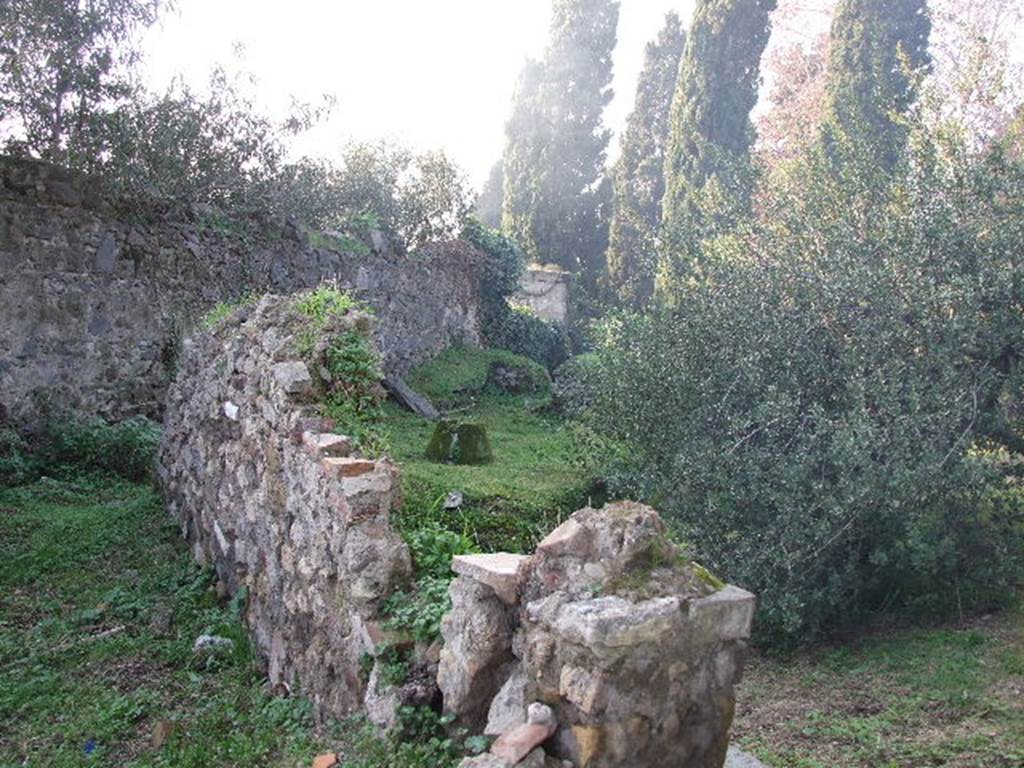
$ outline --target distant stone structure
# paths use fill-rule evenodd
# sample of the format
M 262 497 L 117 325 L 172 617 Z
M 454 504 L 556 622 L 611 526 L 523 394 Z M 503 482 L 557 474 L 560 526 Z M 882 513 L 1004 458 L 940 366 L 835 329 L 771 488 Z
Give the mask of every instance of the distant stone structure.
M 570 315 L 570 290 L 571 274 L 555 267 L 531 265 L 524 272 L 519 289 L 514 298 L 514 302 L 528 307 L 542 319 L 564 325 L 568 322 Z
M 106 193 L 96 181 L 44 163 L 0 158 L 0 375 L 0 413 L 18 423 L 30 423 L 47 404 L 115 419 L 141 414 L 159 419 L 181 337 L 217 302 L 237 299 L 249 292 L 291 293 L 331 280 L 371 307 L 377 316 L 376 337 L 388 372 L 402 373 L 454 343 L 479 344 L 479 252 L 462 242 L 437 244 L 411 256 L 398 256 L 379 235 L 351 252 L 310 244 L 308 236 L 292 224 L 258 217 L 233 223 L 209 208 L 182 209 L 160 201 L 120 199 Z

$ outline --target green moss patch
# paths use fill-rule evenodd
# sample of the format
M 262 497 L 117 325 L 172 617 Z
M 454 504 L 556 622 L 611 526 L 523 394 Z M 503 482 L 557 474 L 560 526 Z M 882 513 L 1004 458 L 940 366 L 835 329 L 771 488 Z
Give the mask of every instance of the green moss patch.
M 426 450 L 426 458 L 434 462 L 464 465 L 481 465 L 493 462 L 494 455 L 485 427 L 479 424 L 442 421 L 437 424 Z

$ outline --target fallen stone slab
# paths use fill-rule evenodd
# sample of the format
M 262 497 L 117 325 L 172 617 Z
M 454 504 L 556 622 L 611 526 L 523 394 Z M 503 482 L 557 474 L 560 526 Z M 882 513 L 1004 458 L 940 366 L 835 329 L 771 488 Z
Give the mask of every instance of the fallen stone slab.
M 403 408 L 424 418 L 431 420 L 438 420 L 441 415 L 428 398 L 414 391 L 401 377 L 389 376 L 383 380 L 383 386 L 390 396 Z
M 517 765 L 538 748 L 554 734 L 557 726 L 552 722 L 547 724 L 537 723 L 529 723 L 518 726 L 512 730 L 498 738 L 491 747 L 491 754 L 505 761 L 512 766 Z
M 452 570 L 457 574 L 468 577 L 491 588 L 504 603 L 514 606 L 518 601 L 518 587 L 523 569 L 530 560 L 528 556 L 505 553 L 477 555 L 461 555 L 453 558 Z

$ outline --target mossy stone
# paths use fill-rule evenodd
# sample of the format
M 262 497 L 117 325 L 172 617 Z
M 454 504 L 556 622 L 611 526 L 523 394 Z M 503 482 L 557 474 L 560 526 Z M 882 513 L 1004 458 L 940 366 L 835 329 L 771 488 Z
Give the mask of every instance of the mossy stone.
M 492 448 L 484 426 L 479 424 L 442 421 L 437 424 L 426 451 L 426 458 L 441 463 L 452 463 L 462 465 L 479 465 L 491 463 L 494 459 Z

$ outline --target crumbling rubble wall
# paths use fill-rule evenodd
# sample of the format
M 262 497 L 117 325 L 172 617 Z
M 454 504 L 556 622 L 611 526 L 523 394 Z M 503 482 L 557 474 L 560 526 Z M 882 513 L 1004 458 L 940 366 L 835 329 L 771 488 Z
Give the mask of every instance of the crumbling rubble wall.
M 169 393 L 158 472 L 168 509 L 180 524 L 198 562 L 213 566 L 227 593 L 244 595 L 245 618 L 259 651 L 267 661 L 270 683 L 279 691 L 302 689 L 321 715 L 341 715 L 362 709 L 366 688 L 364 654 L 372 653 L 382 638 L 381 602 L 410 575 L 410 558 L 406 546 L 389 525 L 389 514 L 399 501 L 398 471 L 390 462 L 353 456 L 351 443 L 316 412 L 314 376 L 298 351 L 309 321 L 294 310 L 293 299 L 267 297 L 256 306 L 242 309 L 211 331 L 200 333 L 186 344 L 179 373 Z M 332 319 L 318 332 L 326 337 L 352 330 L 370 335 L 371 320 L 360 312 Z
M 443 647 L 411 648 L 418 678 L 395 690 L 384 681 L 382 649 L 398 639 L 383 614 L 385 600 L 409 581 L 410 551 L 389 525 L 389 515 L 399 502 L 398 469 L 388 461 L 362 457 L 318 410 L 318 394 L 330 373 L 309 354 L 310 320 L 297 310 L 297 298 L 267 297 L 189 341 L 169 396 L 159 475 L 167 503 L 199 561 L 213 566 L 226 593 L 245 596 L 245 619 L 267 664 L 270 682 L 279 691 L 302 689 L 322 716 L 364 711 L 379 726 L 394 724 L 396 708 L 404 704 L 441 704 L 461 727 L 496 738 L 488 753 L 465 761 L 465 768 L 721 768 L 726 757 L 737 683 L 754 613 L 754 595 L 720 583 L 678 551 L 657 512 L 629 501 L 578 512 L 546 537 L 532 554 L 459 555 L 453 561 L 452 608 L 442 622 Z M 351 310 L 317 325 L 316 336 L 327 340 L 353 331 L 370 336 L 371 318 Z

